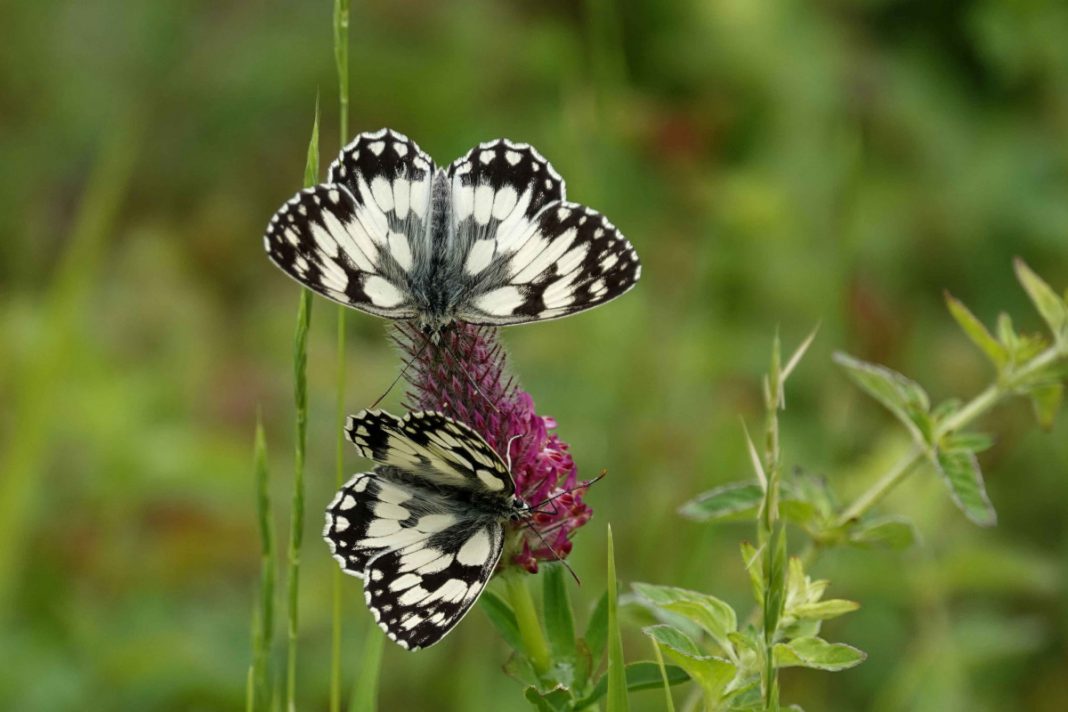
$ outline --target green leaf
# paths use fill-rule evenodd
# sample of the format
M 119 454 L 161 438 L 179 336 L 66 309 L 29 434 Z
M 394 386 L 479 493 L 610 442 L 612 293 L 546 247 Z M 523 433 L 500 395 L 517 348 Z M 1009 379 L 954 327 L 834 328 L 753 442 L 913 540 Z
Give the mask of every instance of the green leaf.
M 743 541 L 740 546 L 742 556 L 744 565 L 749 574 L 755 600 L 758 604 L 763 605 L 764 597 L 764 584 L 762 563 L 760 553 L 750 542 Z
M 686 682 L 691 679 L 689 674 L 681 667 L 674 665 L 665 665 L 663 677 L 659 664 L 651 661 L 642 661 L 626 665 L 626 683 L 628 692 L 634 692 L 657 688 L 663 686 L 665 677 L 668 684 L 672 686 Z M 574 703 L 572 709 L 576 711 L 584 709 L 594 704 L 606 695 L 608 687 L 607 677 L 603 676 L 590 694 L 582 699 Z
M 784 524 L 780 520 L 775 526 L 765 547 L 763 564 L 766 594 L 764 600 L 764 629 L 765 639 L 770 641 L 778 627 L 779 621 L 782 614 L 786 596 L 787 565 L 785 531 Z
M 1054 421 L 1060 409 L 1063 399 L 1063 383 L 1050 383 L 1045 385 L 1032 387 L 1029 391 L 1030 398 L 1035 416 L 1038 423 L 1043 429 L 1048 431 L 1052 429 Z
M 920 385 L 899 373 L 880 365 L 872 364 L 855 359 L 843 353 L 839 352 L 834 355 L 835 362 L 844 367 L 854 382 L 893 413 L 912 433 L 921 443 L 928 443 L 931 432 L 931 426 L 929 414 L 930 402 L 926 393 Z
M 657 607 L 682 615 L 700 626 L 727 652 L 734 652 L 727 635 L 736 630 L 737 620 L 735 612 L 728 604 L 717 598 L 706 594 L 675 587 L 636 583 L 632 585 L 638 594 Z
M 863 521 L 850 529 L 848 539 L 849 544 L 863 548 L 885 547 L 893 549 L 903 549 L 913 546 L 918 540 L 918 535 L 914 525 L 908 520 L 902 517 L 886 516 Z
M 1008 363 L 1009 355 L 1007 350 L 987 329 L 977 317 L 958 300 L 946 291 L 945 296 L 947 305 L 951 314 L 972 342 L 986 355 L 999 371 Z
M 516 617 L 508 603 L 492 591 L 485 590 L 480 599 L 480 604 L 487 616 L 510 647 L 516 651 L 522 651 L 523 647 Z
M 565 577 L 566 569 L 562 564 L 546 564 L 542 578 L 543 588 L 543 603 L 546 630 L 553 656 L 557 660 L 572 662 L 576 656 L 576 642 L 573 615 Z
M 567 689 L 561 686 L 555 688 L 546 692 L 540 692 L 535 686 L 530 686 L 525 691 L 525 696 L 528 701 L 532 703 L 539 712 L 560 712 L 570 709 L 571 695 Z
M 599 598 L 591 616 L 584 637 L 585 642 L 589 648 L 594 667 L 598 667 L 606 646 L 608 625 L 608 595 L 607 591 Z
M 828 600 L 802 604 L 791 608 L 788 613 L 797 619 L 821 620 L 827 620 L 856 610 L 860 607 L 859 603 L 843 599 L 832 599 Z
M 965 451 L 973 453 L 983 452 L 993 446 L 994 442 L 993 437 L 985 433 L 973 432 L 957 432 L 950 433 L 943 437 L 940 443 L 941 449 L 948 451 Z
M 947 487 L 954 502 L 971 521 L 980 526 L 993 526 L 996 522 L 996 513 L 988 498 L 977 458 L 972 452 L 957 450 L 938 450 L 935 454 L 934 465 Z
M 708 707 L 713 707 L 715 702 L 721 698 L 738 671 L 730 661 L 704 654 L 691 639 L 682 632 L 669 625 L 657 625 L 644 628 L 643 632 L 651 638 L 669 658 L 685 671 L 700 685 L 705 695 Z
M 830 671 L 845 670 L 858 664 L 866 658 L 866 654 L 858 649 L 848 645 L 839 643 L 830 643 L 818 637 L 796 638 L 786 643 L 778 643 L 774 645 L 773 654 L 775 666 L 779 668 L 797 666 Z
M 678 512 L 683 516 L 698 522 L 710 522 L 751 518 L 765 496 L 763 489 L 759 484 L 739 482 L 729 484 L 704 492 L 682 506 Z
M 817 324 L 789 358 L 786 364 L 782 369 L 781 378 L 784 383 L 789 377 L 811 345 L 819 330 L 821 325 Z
M 629 709 L 629 701 L 627 695 L 625 669 L 621 636 L 617 612 L 618 608 L 618 586 L 616 576 L 612 530 L 609 524 L 607 531 L 607 603 L 608 659 L 606 676 L 608 686 L 606 704 L 606 712 L 622 712 Z
M 1020 259 L 1016 258 L 1014 262 L 1015 271 L 1018 279 L 1049 328 L 1057 343 L 1063 343 L 1068 337 L 1068 305 L 1049 286 Z

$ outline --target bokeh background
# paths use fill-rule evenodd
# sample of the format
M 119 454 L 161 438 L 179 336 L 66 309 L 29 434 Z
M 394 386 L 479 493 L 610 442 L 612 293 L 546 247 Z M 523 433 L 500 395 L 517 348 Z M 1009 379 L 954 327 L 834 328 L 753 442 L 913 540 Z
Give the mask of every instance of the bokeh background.
M 783 428 L 786 463 L 825 473 L 843 500 L 865 488 L 906 444 L 890 417 L 854 389 L 829 359 L 838 348 L 919 378 L 937 398 L 975 394 L 992 375 L 946 314 L 941 293 L 948 288 L 988 322 L 1004 308 L 1028 331 L 1041 326 L 1011 274 L 1017 254 L 1060 290 L 1068 283 L 1068 7 L 1057 0 L 827 0 L 604 0 L 501 3 L 353 0 L 351 131 L 391 127 L 411 135 L 442 164 L 481 140 L 503 136 L 534 143 L 568 180 L 569 196 L 603 210 L 634 242 L 646 267 L 638 289 L 605 308 L 562 321 L 507 330 L 513 366 L 543 412 L 555 416 L 584 474 L 610 473 L 589 495 L 596 517 L 577 537 L 572 563 L 585 580 L 575 599 L 584 610 L 604 587 L 605 523 L 613 522 L 621 577 L 710 590 L 746 612 L 750 593 L 736 548 L 751 526 L 704 527 L 680 520 L 675 508 L 703 489 L 749 476 L 739 419 L 760 425 L 759 381 L 776 327 L 789 348 L 820 322 L 820 336 L 791 383 Z M 0 706 L 11 710 L 238 709 L 242 702 L 258 564 L 251 453 L 256 410 L 264 413 L 281 535 L 292 471 L 292 341 L 298 290 L 263 255 L 261 233 L 272 212 L 299 187 L 316 92 L 323 102 L 323 166 L 339 148 L 329 2 L 21 2 L 0 6 L 0 428 Z M 1067 708 L 1068 423 L 1042 434 L 1019 403 L 985 418 L 999 444 L 982 458 L 1000 525 L 983 531 L 965 522 L 929 472 L 912 477 L 883 507 L 916 520 L 924 546 L 905 552 L 840 552 L 818 560 L 814 574 L 832 579 L 831 594 L 861 601 L 862 610 L 826 626 L 826 635 L 867 650 L 869 661 L 848 673 L 785 672 L 783 697 L 813 710 L 1059 710 Z M 300 686 L 306 709 L 324 709 L 327 690 L 331 559 L 315 533 L 334 480 L 335 306 L 315 300 L 309 355 L 311 401 Z M 383 662 L 382 709 L 525 709 L 520 687 L 500 671 L 507 649 L 478 610 L 439 647 L 414 655 L 389 646 Z M 346 402 L 356 411 L 378 396 L 398 369 L 381 321 L 355 314 L 349 318 Z M 345 651 L 350 680 L 370 621 L 355 580 L 347 579 Z M 649 644 L 631 628 L 625 641 L 630 659 L 648 658 Z M 638 708 L 658 709 L 660 692 L 636 694 Z

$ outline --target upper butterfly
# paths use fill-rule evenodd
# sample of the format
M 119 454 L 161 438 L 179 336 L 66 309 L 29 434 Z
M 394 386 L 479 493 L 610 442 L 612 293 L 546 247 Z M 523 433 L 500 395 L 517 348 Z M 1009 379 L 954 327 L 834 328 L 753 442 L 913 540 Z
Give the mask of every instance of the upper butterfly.
M 438 168 L 412 140 L 390 129 L 358 135 L 329 167 L 328 182 L 302 191 L 289 200 L 271 219 L 264 240 L 270 259 L 290 276 L 326 298 L 377 316 L 414 322 L 426 333 L 435 335 L 454 320 L 483 325 L 505 325 L 557 318 L 597 306 L 627 292 L 640 277 L 640 263 L 632 246 L 605 217 L 590 208 L 566 201 L 564 180 L 533 147 L 504 140 L 482 143 L 446 168 Z

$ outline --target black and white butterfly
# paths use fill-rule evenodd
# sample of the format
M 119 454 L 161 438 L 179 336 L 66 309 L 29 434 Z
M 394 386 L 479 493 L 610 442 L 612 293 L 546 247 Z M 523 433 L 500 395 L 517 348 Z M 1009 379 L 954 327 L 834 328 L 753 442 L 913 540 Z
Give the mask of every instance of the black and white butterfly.
M 440 413 L 431 411 L 410 412 L 402 419 L 382 411 L 365 410 L 347 420 L 346 433 L 362 455 L 378 463 L 373 471 L 357 474 L 341 488 L 326 510 L 325 540 L 344 571 L 363 580 L 365 600 L 377 622 L 390 638 L 409 651 L 435 644 L 461 620 L 481 594 L 502 556 L 506 522 L 526 516 L 530 509 L 518 497 L 507 465 L 475 430 Z
M 270 259 L 290 276 L 321 295 L 342 304 L 384 318 L 413 321 L 426 333 L 435 335 L 454 320 L 483 325 L 505 325 L 557 318 L 603 304 L 629 290 L 640 277 L 640 263 L 632 246 L 606 218 L 592 209 L 565 200 L 565 181 L 532 146 L 502 139 L 481 144 L 445 168 L 439 168 L 410 138 L 388 129 L 358 135 L 329 167 L 328 182 L 302 191 L 289 200 L 271 219 L 264 240 Z

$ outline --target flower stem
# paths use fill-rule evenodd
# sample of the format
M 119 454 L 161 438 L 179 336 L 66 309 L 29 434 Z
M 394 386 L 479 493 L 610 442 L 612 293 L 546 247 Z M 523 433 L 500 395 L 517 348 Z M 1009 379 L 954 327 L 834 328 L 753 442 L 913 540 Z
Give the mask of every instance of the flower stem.
M 991 384 L 941 423 L 934 434 L 933 441 L 938 442 L 944 435 L 960 430 L 990 410 L 1030 378 L 1066 355 L 1064 348 L 1055 344 L 1039 354 L 1018 369 Z M 839 526 L 845 526 L 863 516 L 886 497 L 899 483 L 903 481 L 925 461 L 926 449 L 917 444 L 870 487 L 861 494 L 843 512 L 838 521 Z
M 544 636 L 527 583 L 525 574 L 513 572 L 503 574 L 511 604 L 515 614 L 525 653 L 539 675 L 545 674 L 550 666 L 549 648 Z

